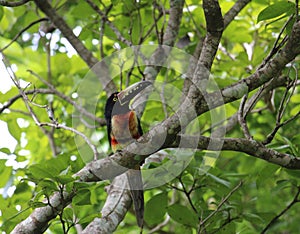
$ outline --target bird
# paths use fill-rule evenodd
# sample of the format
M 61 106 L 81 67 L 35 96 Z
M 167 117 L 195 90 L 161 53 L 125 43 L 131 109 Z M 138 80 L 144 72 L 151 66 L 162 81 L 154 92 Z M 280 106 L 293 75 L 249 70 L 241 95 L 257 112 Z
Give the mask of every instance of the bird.
M 107 99 L 104 112 L 106 123 L 108 140 L 111 148 L 114 153 L 122 149 L 143 135 L 143 131 L 141 125 L 139 117 L 137 115 L 136 111 L 131 108 L 131 104 L 140 93 L 144 89 L 152 84 L 150 81 L 140 81 L 119 92 L 114 93 Z M 144 221 L 144 205 L 143 184 L 140 169 L 140 165 L 136 165 L 134 170 L 128 170 L 127 173 L 131 196 L 133 203 L 138 226 L 142 228 Z

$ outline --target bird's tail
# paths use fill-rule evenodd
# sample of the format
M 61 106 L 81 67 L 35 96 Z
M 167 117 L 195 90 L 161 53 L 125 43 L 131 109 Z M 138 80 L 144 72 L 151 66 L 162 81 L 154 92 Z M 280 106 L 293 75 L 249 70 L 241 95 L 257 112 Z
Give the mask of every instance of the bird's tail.
M 142 171 L 138 170 L 131 169 L 126 172 L 130 188 L 130 191 L 133 202 L 138 226 L 142 228 L 143 227 L 144 219 L 144 204 L 143 185 L 143 184 L 141 172 Z

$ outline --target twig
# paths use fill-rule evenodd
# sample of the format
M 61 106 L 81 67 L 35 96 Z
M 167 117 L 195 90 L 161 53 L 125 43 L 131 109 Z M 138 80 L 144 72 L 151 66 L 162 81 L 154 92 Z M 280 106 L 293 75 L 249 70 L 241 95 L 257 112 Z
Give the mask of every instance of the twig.
M 48 21 L 50 19 L 46 18 L 42 18 L 40 19 L 39 19 L 35 21 L 34 21 L 20 31 L 8 44 L 1 49 L 0 48 L 0 52 L 2 52 L 6 49 L 14 42 L 27 30 L 31 27 L 40 22 L 44 21 Z M 1 6 L 1 1 L 0 4 Z
M 294 197 L 294 198 L 287 207 L 286 207 L 277 215 L 272 219 L 262 231 L 261 234 L 267 233 L 266 232 L 271 226 L 275 224 L 278 219 L 283 215 L 291 208 L 292 208 L 292 206 L 299 202 L 300 202 L 299 197 L 298 199 L 300 192 L 300 187 L 298 187 L 298 190 Z
M 125 38 L 117 28 L 108 18 L 106 14 L 102 12 L 99 8 L 94 2 L 90 0 L 86 0 L 87 3 L 101 16 L 103 21 L 105 21 L 108 26 L 112 29 L 116 36 L 117 36 L 118 40 L 122 42 L 128 46 L 130 46 L 133 44 Z
M 241 11 L 251 0 L 238 0 L 233 6 L 224 16 L 224 28 L 225 28 L 229 25 L 232 20 L 234 20 L 235 16 L 237 16 Z
M 200 217 L 198 212 L 191 199 L 190 195 L 193 190 L 192 189 L 189 191 L 187 191 L 185 186 L 182 180 L 181 176 L 181 174 L 179 178 L 178 178 L 181 185 L 183 189 L 183 191 L 187 198 L 193 210 L 197 215 L 199 220 L 200 220 Z M 194 184 L 193 185 L 194 187 Z
M 270 52 L 266 58 L 263 61 L 260 65 L 258 69 L 264 67 L 267 62 L 273 57 L 286 42 L 288 40 L 288 36 L 286 35 L 282 40 L 280 43 L 279 42 L 281 36 L 286 28 L 289 22 L 293 19 L 294 15 L 291 15 L 287 21 L 285 23 L 281 29 L 281 30 L 278 35 Z M 277 44 L 279 43 L 279 45 Z
M 39 127 L 48 126 L 56 128 L 60 128 L 76 133 L 76 134 L 81 136 L 86 142 L 89 145 L 93 152 L 95 160 L 98 159 L 98 153 L 96 148 L 84 134 L 73 128 L 56 123 L 58 122 L 52 123 L 41 123 L 38 118 L 29 104 L 29 103 L 33 104 L 32 103 L 28 98 L 28 97 L 22 88 L 21 89 L 20 83 L 15 74 L 13 71 L 8 70 L 9 66 L 8 65 L 8 61 L 4 59 L 2 60 L 5 62 L 5 66 L 11 79 L 18 89 L 21 95 L 26 107 L 31 115 L 31 116 L 34 121 Z M 41 105 L 39 105 L 37 106 L 41 107 Z
M 61 128 L 72 132 L 82 137 L 85 141 L 90 147 L 92 150 L 94 155 L 94 159 L 97 160 L 98 158 L 99 153 L 97 151 L 96 147 L 94 146 L 86 135 L 75 129 L 58 123 L 36 122 L 37 125 L 42 127 L 46 126 L 53 127 L 57 129 Z
M 274 138 L 278 130 L 285 125 L 289 123 L 295 119 L 299 116 L 300 112 L 299 112 L 295 115 L 282 123 L 281 122 L 284 113 L 290 100 L 290 99 L 294 92 L 297 84 L 298 71 L 295 68 L 296 74 L 296 78 L 292 83 L 292 85 L 288 84 L 286 88 L 285 92 L 282 98 L 279 106 L 278 111 L 276 118 L 276 125 L 272 131 L 262 143 L 263 144 L 265 145 L 270 143 Z M 292 87 L 292 89 L 289 95 L 288 95 L 290 87 Z
M 156 28 L 158 20 L 163 16 L 163 14 L 161 11 L 157 17 L 154 17 L 153 13 L 154 9 L 153 7 L 152 13 L 154 20 L 154 22 L 148 30 L 143 37 L 141 37 L 140 41 L 145 41 L 146 38 L 150 35 L 154 28 Z
M 247 94 L 245 94 L 242 99 L 240 105 L 238 112 L 238 120 L 240 124 L 242 129 L 245 136 L 248 140 L 252 140 L 253 138 L 250 133 L 247 125 L 246 119 L 246 115 L 244 113 L 245 104 L 247 99 Z
M 99 118 L 89 112 L 76 102 L 71 99 L 71 98 L 60 92 L 50 83 L 37 74 L 31 70 L 26 70 L 29 72 L 37 78 L 46 85 L 47 85 L 52 92 L 54 94 L 55 94 L 62 99 L 66 101 L 75 107 L 80 113 L 97 122 L 102 126 L 106 125 L 105 124 L 105 120 L 101 118 Z
M 255 94 L 251 96 L 246 104 L 245 103 L 244 113 L 248 113 L 251 112 L 255 105 L 261 97 L 270 91 L 284 85 L 287 81 L 288 80 L 286 76 L 281 76 L 277 79 L 273 79 L 269 82 L 261 87 Z M 230 117 L 225 121 L 227 122 L 225 127 L 227 132 L 231 131 L 238 121 L 238 114 L 237 112 Z M 202 133 L 210 131 L 216 126 L 212 126 L 212 127 L 202 132 Z M 221 127 L 219 128 L 224 127 L 221 125 L 223 122 L 220 123 Z M 219 132 L 219 129 L 214 130 Z
M 228 200 L 233 194 L 234 193 L 242 186 L 243 182 L 244 181 L 240 181 L 226 196 L 226 197 L 222 199 L 222 200 L 214 211 L 208 215 L 205 219 L 200 222 L 198 232 L 199 234 L 199 232 L 205 223 L 216 214 L 217 214 L 217 213 L 223 205 L 224 203 L 228 201 Z
M 270 143 L 274 138 L 278 130 L 282 127 L 286 125 L 300 116 L 300 111 L 298 111 L 297 114 L 285 121 L 281 123 L 277 124 L 276 125 L 272 132 L 269 134 L 268 134 L 267 138 L 261 143 L 265 145 Z
M 111 79 L 108 72 L 106 64 L 104 62 L 100 63 L 98 59 L 94 56 L 92 52 L 88 50 L 82 41 L 77 37 L 75 35 L 73 31 L 66 22 L 61 16 L 57 14 L 56 10 L 52 7 L 49 1 L 39 0 L 33 0 L 39 9 L 45 13 L 51 21 L 62 33 L 70 43 L 80 56 L 94 73 L 98 76 L 100 81 L 103 85 L 104 89 L 109 96 L 114 90 L 117 90 L 115 83 Z M 99 75 L 100 74 L 106 74 L 104 75 Z
M 148 234 L 150 234 L 158 232 L 165 226 L 169 223 L 170 219 L 170 217 L 171 216 L 167 215 L 164 221 L 159 224 L 150 230 L 149 230 Z
M 17 95 L 8 100 L 0 109 L 0 114 L 6 109 L 7 109 L 17 101 L 18 99 L 22 97 L 22 95 L 21 94 L 17 94 Z M 53 91 L 49 89 L 35 89 L 31 90 L 25 91 L 23 92 L 27 95 L 32 94 L 42 93 L 40 94 L 53 94 Z

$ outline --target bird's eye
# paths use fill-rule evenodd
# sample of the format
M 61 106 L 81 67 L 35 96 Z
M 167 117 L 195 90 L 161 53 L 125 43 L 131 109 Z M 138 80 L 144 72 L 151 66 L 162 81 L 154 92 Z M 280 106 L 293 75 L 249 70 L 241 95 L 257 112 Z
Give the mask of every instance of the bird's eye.
M 114 97 L 113 100 L 114 101 L 116 102 L 118 100 L 117 97 Z

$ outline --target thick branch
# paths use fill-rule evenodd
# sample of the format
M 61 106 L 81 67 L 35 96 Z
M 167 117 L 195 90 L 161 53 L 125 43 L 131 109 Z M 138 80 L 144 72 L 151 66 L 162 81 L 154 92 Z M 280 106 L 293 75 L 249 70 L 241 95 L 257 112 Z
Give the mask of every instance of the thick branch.
M 224 26 L 223 19 L 221 12 L 221 9 L 219 5 L 218 0 L 203 0 L 203 7 L 206 20 L 206 31 L 215 36 L 218 36 L 219 33 L 223 31 Z
M 274 76 L 275 78 L 285 66 L 285 65 L 294 60 L 296 56 L 300 54 L 300 42 L 299 38 L 300 36 L 300 22 L 298 22 L 294 25 L 292 33 L 288 40 L 286 44 L 280 52 L 263 67 L 259 69 L 254 73 L 248 77 L 240 81 L 222 89 L 221 91 L 222 99 L 218 98 L 220 94 L 219 91 L 214 93 L 208 94 L 207 99 L 211 100 L 210 109 L 239 99 L 245 94 L 256 89 L 257 88 L 271 80 Z M 199 115 L 209 110 L 207 104 L 204 99 L 198 100 L 196 105 L 197 109 L 197 114 Z
M 75 194 L 74 192 L 70 193 L 63 192 L 63 196 L 60 192 L 56 192 L 49 200 L 49 203 L 44 205 L 47 205 L 44 207 L 36 208 L 30 216 L 18 224 L 11 233 L 12 234 L 20 234 L 43 233 L 48 227 L 48 222 L 53 219 L 60 213 L 62 209 L 68 205 L 72 200 Z
M 173 147 L 178 147 L 179 143 L 187 148 L 196 144 L 198 145 L 198 149 L 206 150 L 207 149 L 214 151 L 215 150 L 219 151 L 220 150 L 227 150 L 232 151 L 243 152 L 251 156 L 262 159 L 268 162 L 290 169 L 300 169 L 300 158 L 289 154 L 284 153 L 280 153 L 272 149 L 267 148 L 262 144 L 255 141 L 241 138 L 212 138 L 201 136 L 195 137 L 185 137 L 183 143 L 179 136 L 173 144 Z
M 97 233 L 111 233 L 115 231 L 118 225 L 124 218 L 124 217 L 131 205 L 131 198 L 129 190 L 126 189 L 128 183 L 126 174 L 122 174 L 114 179 L 113 183 L 109 187 L 108 191 L 108 196 L 104 205 L 101 211 L 102 217 L 100 218 L 96 218 L 83 230 L 82 234 Z
M 203 5 L 207 27 L 207 32 L 202 45 L 201 50 L 200 56 L 194 70 L 192 65 L 190 65 L 192 70 L 194 71 L 192 78 L 193 85 L 190 86 L 187 96 L 188 102 L 198 100 L 204 100 L 203 96 L 206 92 L 206 88 L 207 81 L 209 77 L 209 73 L 219 46 L 220 40 L 223 32 L 224 26 L 221 11 L 219 4 L 217 0 L 204 0 Z M 189 105 L 184 103 L 183 103 L 183 105 Z

